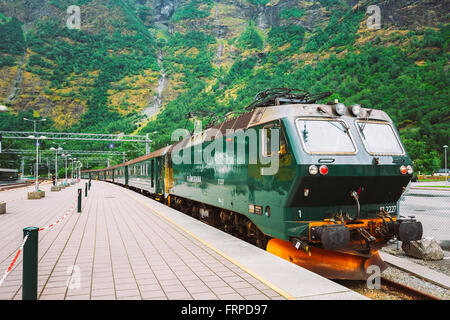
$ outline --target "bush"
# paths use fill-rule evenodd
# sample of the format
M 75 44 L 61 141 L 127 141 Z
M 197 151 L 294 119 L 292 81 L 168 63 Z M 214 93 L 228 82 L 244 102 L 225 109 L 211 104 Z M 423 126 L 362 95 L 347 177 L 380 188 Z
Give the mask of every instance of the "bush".
M 263 40 L 252 24 L 249 24 L 246 29 L 242 35 L 238 40 L 237 42 L 237 46 L 242 49 L 262 49 L 263 47 Z

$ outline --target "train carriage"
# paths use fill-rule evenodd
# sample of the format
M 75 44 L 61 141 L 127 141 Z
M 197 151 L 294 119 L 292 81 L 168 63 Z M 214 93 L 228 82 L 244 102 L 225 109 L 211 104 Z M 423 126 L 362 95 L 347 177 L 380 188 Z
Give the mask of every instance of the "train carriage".
M 105 180 L 106 181 L 110 182 L 114 182 L 114 170 L 110 168 L 104 170 Z

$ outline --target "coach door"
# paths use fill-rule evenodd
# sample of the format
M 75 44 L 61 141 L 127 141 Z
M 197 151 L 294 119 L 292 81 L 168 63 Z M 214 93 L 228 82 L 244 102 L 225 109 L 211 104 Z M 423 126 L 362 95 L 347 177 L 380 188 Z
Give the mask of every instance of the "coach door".
M 173 172 L 171 158 L 169 154 L 166 154 L 165 159 L 165 196 L 167 197 L 168 193 L 169 195 L 170 190 L 173 186 Z
M 156 160 L 155 164 L 155 172 L 156 176 L 155 192 L 161 194 L 165 193 L 164 192 L 164 171 L 163 158 L 161 157 L 159 157 L 154 160 Z

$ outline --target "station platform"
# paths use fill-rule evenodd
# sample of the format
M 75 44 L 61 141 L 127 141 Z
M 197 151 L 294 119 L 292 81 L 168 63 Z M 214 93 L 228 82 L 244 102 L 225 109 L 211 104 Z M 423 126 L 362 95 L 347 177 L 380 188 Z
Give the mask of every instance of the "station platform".
M 349 289 L 280 258 L 142 195 L 110 183 L 93 180 L 88 196 L 84 197 L 85 179 L 80 182 L 58 192 L 50 192 L 50 183 L 41 187 L 46 193 L 46 197 L 38 200 L 26 200 L 26 192 L 32 191 L 33 187 L 7 192 L 0 192 L 0 201 L 7 201 L 7 213 L 0 216 L 0 278 L 8 268 L 22 242 L 22 229 L 29 226 L 44 227 L 39 233 L 38 299 L 43 300 L 94 300 L 151 299 L 202 300 L 217 299 L 221 300 L 308 299 L 368 299 Z M 22 300 L 22 256 L 20 255 L 10 273 L 0 288 L 0 300 Z M 76 212 L 77 188 L 83 188 L 82 213 Z

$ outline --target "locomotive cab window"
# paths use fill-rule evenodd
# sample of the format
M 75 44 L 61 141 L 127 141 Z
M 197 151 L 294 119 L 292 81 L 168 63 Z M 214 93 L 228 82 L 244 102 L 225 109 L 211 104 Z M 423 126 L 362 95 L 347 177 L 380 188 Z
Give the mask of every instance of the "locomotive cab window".
M 338 120 L 316 119 L 297 119 L 296 122 L 297 129 L 301 139 L 302 144 L 306 152 L 313 154 L 355 154 L 357 150 L 350 133 L 348 126 L 344 121 Z
M 357 121 L 358 130 L 365 147 L 368 153 L 372 154 L 381 155 L 403 155 L 404 151 L 398 137 L 393 128 L 389 123 L 376 121 Z
M 262 151 L 262 155 L 267 157 L 272 155 L 277 152 L 282 155 L 286 153 L 286 140 L 283 132 L 280 127 L 272 125 L 263 126 L 262 133 L 261 142 Z M 276 150 L 272 150 L 272 144 L 277 137 L 279 137 L 279 141 L 274 145 L 280 149 Z M 278 130 L 278 134 L 272 132 L 275 130 Z
M 273 125 L 267 125 L 269 126 L 265 126 L 262 131 L 262 152 L 263 156 L 270 156 L 272 153 L 271 147 L 272 139 L 272 131 Z

